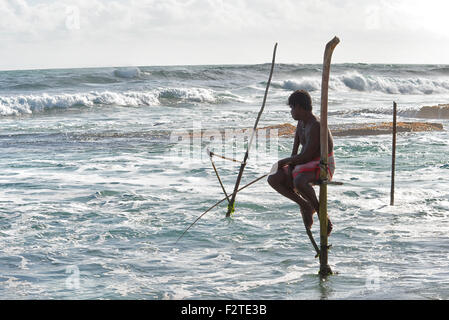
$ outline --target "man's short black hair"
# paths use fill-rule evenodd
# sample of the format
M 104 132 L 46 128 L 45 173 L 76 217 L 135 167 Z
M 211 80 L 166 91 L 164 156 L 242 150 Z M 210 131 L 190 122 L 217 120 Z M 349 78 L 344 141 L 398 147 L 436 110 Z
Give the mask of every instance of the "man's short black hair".
M 312 111 L 312 101 L 310 95 L 307 91 L 303 90 L 297 90 L 291 94 L 288 100 L 288 105 L 293 106 L 299 105 L 302 108 L 307 111 Z

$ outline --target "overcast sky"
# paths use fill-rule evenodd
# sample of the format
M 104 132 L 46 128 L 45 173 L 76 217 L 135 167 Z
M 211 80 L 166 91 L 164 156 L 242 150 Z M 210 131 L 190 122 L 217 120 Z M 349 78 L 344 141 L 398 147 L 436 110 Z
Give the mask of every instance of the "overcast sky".
M 205 64 L 252 64 L 270 62 L 274 43 L 279 42 L 277 62 L 290 63 L 321 63 L 325 44 L 336 34 L 341 40 L 334 54 L 333 62 L 400 63 L 430 63 L 449 64 L 449 1 L 437 0 L 375 0 L 371 1 L 357 0 L 117 0 L 67 0 L 57 1 L 35 0 L 0 0 L 0 70 L 74 67 Z

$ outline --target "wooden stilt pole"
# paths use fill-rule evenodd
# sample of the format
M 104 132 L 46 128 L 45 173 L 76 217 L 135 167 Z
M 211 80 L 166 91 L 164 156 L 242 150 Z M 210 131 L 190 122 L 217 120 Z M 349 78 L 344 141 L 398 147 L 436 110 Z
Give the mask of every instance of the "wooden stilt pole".
M 392 153 L 392 162 L 391 183 L 390 204 L 392 207 L 394 204 L 394 193 L 395 173 L 395 168 L 396 148 L 396 143 L 397 123 L 397 106 L 396 102 L 393 102 L 393 125 L 392 123 L 393 128 L 393 132 Z
M 320 268 L 319 275 L 324 277 L 333 273 L 328 263 L 328 237 L 327 232 L 328 226 L 327 203 L 327 191 L 328 169 L 328 125 L 327 120 L 328 98 L 328 86 L 332 53 L 336 46 L 341 41 L 335 36 L 326 46 L 324 55 L 323 64 L 321 100 L 320 133 L 321 161 L 320 178 L 323 183 L 320 184 L 319 205 L 320 235 Z

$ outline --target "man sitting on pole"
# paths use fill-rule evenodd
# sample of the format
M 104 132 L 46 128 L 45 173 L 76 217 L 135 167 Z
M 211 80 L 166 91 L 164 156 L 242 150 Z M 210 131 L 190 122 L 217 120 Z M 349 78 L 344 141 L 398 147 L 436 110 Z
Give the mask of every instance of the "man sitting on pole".
M 278 171 L 268 177 L 268 183 L 278 192 L 284 196 L 297 203 L 300 207 L 300 211 L 306 228 L 310 230 L 313 223 L 313 214 L 319 211 L 319 202 L 313 189 L 312 184 L 319 184 L 320 164 L 320 123 L 318 119 L 312 112 L 312 103 L 311 98 L 308 92 L 304 90 L 297 90 L 291 94 L 288 100 L 288 104 L 291 110 L 291 115 L 293 119 L 298 121 L 294 139 L 292 156 L 278 161 Z M 333 139 L 329 129 L 328 132 L 328 174 L 329 180 L 331 180 L 335 170 L 335 162 L 333 154 Z M 328 235 L 330 235 L 332 228 L 332 223 L 328 218 Z M 299 145 L 303 147 L 298 155 Z

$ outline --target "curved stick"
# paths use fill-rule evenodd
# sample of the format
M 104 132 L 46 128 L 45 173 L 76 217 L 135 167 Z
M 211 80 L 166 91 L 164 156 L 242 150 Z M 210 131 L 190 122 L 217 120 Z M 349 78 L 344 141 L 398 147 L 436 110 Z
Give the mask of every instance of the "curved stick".
M 229 197 L 222 182 L 215 165 L 213 160 L 212 157 L 212 153 L 209 152 L 210 158 L 211 163 L 217 178 L 219 182 L 223 192 L 225 195 L 228 202 L 229 204 Z
M 316 254 L 315 258 L 319 257 L 320 255 L 320 248 L 319 250 L 318 246 L 315 241 L 310 229 L 306 226 L 305 229 L 306 227 L 306 232 L 316 252 Z
M 208 151 L 208 154 L 211 156 L 215 156 L 225 160 L 234 161 L 232 162 L 242 163 L 241 161 L 234 159 L 230 158 L 214 153 L 210 151 Z

